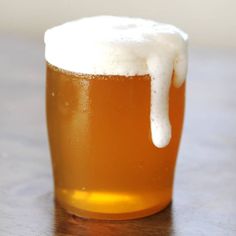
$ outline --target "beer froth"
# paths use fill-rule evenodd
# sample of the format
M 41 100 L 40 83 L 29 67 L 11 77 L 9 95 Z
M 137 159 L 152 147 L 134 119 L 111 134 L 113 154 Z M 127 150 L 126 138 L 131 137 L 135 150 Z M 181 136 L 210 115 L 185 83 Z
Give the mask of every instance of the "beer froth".
M 171 25 L 159 23 L 154 21 L 135 18 L 107 16 L 99 16 L 93 17 L 85 18 L 58 26 L 48 30 L 45 34 L 45 39 L 46 49 L 45 56 L 47 61 L 51 64 L 62 69 L 73 72 L 78 73 L 101 75 L 121 75 L 128 76 L 149 74 L 151 78 L 151 100 L 150 119 L 153 144 L 159 148 L 164 147 L 169 143 L 171 136 L 171 126 L 169 120 L 169 89 L 171 84 L 172 74 L 174 70 L 174 86 L 180 87 L 185 80 L 187 69 L 187 35 L 179 29 Z

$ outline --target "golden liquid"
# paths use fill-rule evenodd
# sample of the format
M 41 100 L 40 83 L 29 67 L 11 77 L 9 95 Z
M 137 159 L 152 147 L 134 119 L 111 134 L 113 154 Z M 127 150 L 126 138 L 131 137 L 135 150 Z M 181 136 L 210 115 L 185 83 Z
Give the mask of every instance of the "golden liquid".
M 174 171 L 183 122 L 185 85 L 180 88 L 171 87 L 169 99 L 169 112 L 172 129 L 172 137 L 169 145 L 161 149 L 154 146 L 151 139 L 150 120 L 150 79 L 148 75 L 127 77 L 123 76 L 106 76 L 73 74 L 55 68 L 47 64 L 47 117 L 49 138 L 53 167 L 56 199 L 68 212 L 87 218 L 110 219 L 126 219 L 143 217 L 162 210 L 170 203 L 172 196 Z

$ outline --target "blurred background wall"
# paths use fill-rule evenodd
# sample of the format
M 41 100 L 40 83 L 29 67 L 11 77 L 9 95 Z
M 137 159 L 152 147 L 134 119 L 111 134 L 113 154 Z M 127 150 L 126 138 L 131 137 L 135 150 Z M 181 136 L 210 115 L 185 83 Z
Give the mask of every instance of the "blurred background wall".
M 102 14 L 123 15 L 144 17 L 174 24 L 189 33 L 191 40 L 191 45 L 194 46 L 236 48 L 236 0 L 200 0 L 196 1 L 192 0 L 37 0 L 0 0 L 0 33 L 19 34 L 26 36 L 37 38 L 41 40 L 46 29 L 58 24 L 81 17 Z

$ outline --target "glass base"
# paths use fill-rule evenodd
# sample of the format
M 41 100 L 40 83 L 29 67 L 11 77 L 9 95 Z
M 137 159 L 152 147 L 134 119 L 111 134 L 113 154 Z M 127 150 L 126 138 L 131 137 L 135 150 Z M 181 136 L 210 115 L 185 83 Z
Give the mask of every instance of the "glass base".
M 60 206 L 66 210 L 69 213 L 76 216 L 89 219 L 113 220 L 124 220 L 141 218 L 152 215 L 161 211 L 167 207 L 171 202 L 171 196 L 163 196 L 163 194 L 161 199 L 156 196 L 155 201 L 151 203 L 148 199 L 145 199 L 145 205 L 141 204 L 136 204 L 136 207 L 130 207 L 130 205 L 124 203 L 119 205 L 115 204 L 111 204 L 103 205 L 106 203 L 100 204 L 102 205 L 100 209 L 96 208 L 91 209 L 85 204 L 72 201 L 66 201 L 65 203 L 65 198 L 61 199 L 57 194 L 56 200 Z
M 84 210 L 71 207 L 64 204 L 59 203 L 68 213 L 76 216 L 82 218 L 88 219 L 107 220 L 128 220 L 141 218 L 145 217 L 150 216 L 159 212 L 163 210 L 170 205 L 171 201 L 169 201 L 169 202 L 160 206 L 152 207 L 154 208 L 146 209 L 141 211 L 126 213 L 121 214 L 121 213 L 112 214 L 106 213 L 102 213 L 86 211 Z

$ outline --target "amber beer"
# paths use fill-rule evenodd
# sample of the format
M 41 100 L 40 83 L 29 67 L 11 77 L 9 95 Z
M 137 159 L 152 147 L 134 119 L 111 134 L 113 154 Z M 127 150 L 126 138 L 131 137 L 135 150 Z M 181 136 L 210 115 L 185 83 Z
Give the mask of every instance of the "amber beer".
M 55 198 L 64 209 L 75 215 L 87 218 L 104 219 L 130 219 L 143 217 L 158 212 L 163 209 L 171 202 L 173 189 L 174 171 L 183 123 L 185 83 L 187 68 L 187 35 L 175 26 L 138 18 L 107 16 L 96 16 L 73 21 L 47 30 L 45 34 L 45 57 L 47 64 L 47 122 L 54 177 Z
M 185 84 L 178 88 L 171 85 L 169 95 L 169 115 L 172 128 L 172 137 L 169 144 L 163 148 L 157 148 L 152 142 L 150 126 L 150 75 L 132 76 L 117 76 L 78 74 L 66 71 L 51 65 L 47 63 L 47 119 L 55 185 L 55 193 L 57 201 L 68 211 L 76 215 L 88 218 L 109 219 L 126 219 L 142 217 L 152 214 L 161 210 L 169 204 L 172 198 L 174 170 L 183 123 Z

